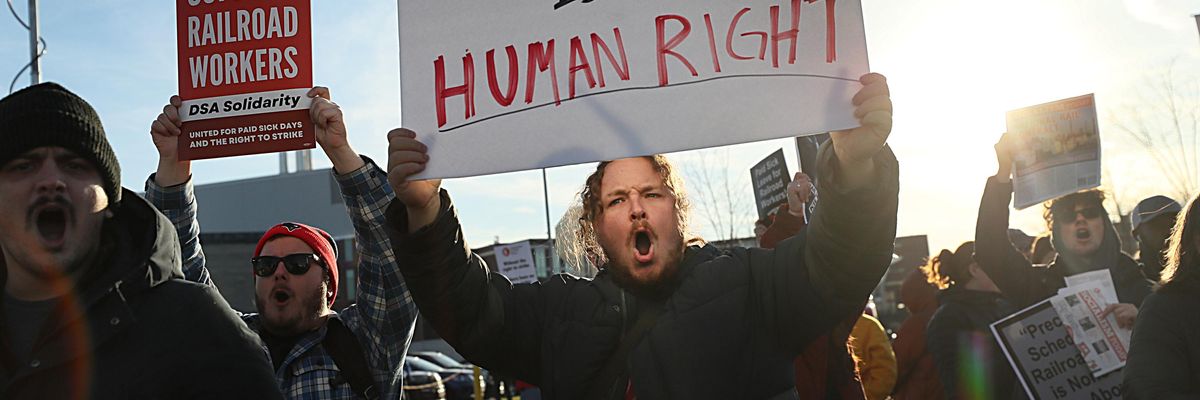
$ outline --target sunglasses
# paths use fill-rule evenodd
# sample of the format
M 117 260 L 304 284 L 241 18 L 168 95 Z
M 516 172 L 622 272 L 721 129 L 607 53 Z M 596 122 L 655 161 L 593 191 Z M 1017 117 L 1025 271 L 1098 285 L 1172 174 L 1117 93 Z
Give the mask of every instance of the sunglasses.
M 1089 207 L 1080 210 L 1066 211 L 1059 212 L 1055 214 L 1055 219 L 1060 222 L 1069 222 L 1075 220 L 1076 216 L 1081 215 L 1086 219 L 1095 219 L 1101 217 L 1104 213 L 1097 207 Z
M 314 263 L 324 266 L 324 264 L 317 254 L 309 253 L 296 253 L 281 257 L 271 256 L 260 256 L 252 258 L 251 261 L 255 274 L 260 277 L 268 277 L 274 274 L 280 262 L 282 261 L 288 273 L 295 275 L 302 275 L 306 273 Z

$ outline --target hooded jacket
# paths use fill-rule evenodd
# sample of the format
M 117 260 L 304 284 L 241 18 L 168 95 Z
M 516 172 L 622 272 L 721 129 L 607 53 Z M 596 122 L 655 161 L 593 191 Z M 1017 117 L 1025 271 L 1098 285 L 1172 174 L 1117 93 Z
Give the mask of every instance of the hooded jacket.
M 926 327 L 938 306 L 937 289 L 925 280 L 924 274 L 917 268 L 902 283 L 899 294 L 901 301 L 910 314 L 898 329 L 892 346 L 895 352 L 898 370 L 898 374 L 893 394 L 895 400 L 940 399 L 944 397 L 932 355 L 927 349 L 926 336 Z
M 999 293 L 970 290 L 953 286 L 938 293 L 938 298 L 941 304 L 930 320 L 926 334 L 926 341 L 936 364 L 936 368 L 946 399 L 974 398 L 976 394 L 988 394 L 993 399 L 1024 399 L 1025 395 L 1014 373 L 990 332 L 990 324 L 1016 311 Z M 963 371 L 991 372 L 990 376 L 973 376 L 965 380 Z
M 80 275 L 75 288 L 48 319 L 26 361 L 13 358 L 5 340 L 0 349 L 5 354 L 0 365 L 0 399 L 239 399 L 282 399 L 274 380 L 270 364 L 256 337 L 213 288 L 182 280 L 178 240 L 170 222 L 133 192 L 126 190 L 111 219 L 104 222 L 100 259 Z M 6 319 L 0 318 L 0 334 L 8 330 Z
M 731 399 L 796 398 L 792 361 L 809 342 L 833 329 L 845 316 L 857 312 L 890 263 L 895 233 L 898 184 L 897 164 L 889 149 L 876 155 L 876 181 L 852 192 L 843 192 L 835 185 L 822 188 L 822 201 L 806 231 L 781 242 L 776 249 L 688 247 L 680 262 L 674 289 L 659 308 L 617 287 L 606 270 L 590 280 L 563 274 L 539 283 L 515 285 L 490 269 L 464 242 L 462 230 L 446 192 L 441 193 L 442 208 L 432 224 L 409 234 L 405 205 L 394 201 L 387 213 L 389 232 L 398 262 L 421 314 L 428 318 L 440 335 L 468 360 L 489 370 L 538 385 L 546 399 L 624 398 L 630 391 L 639 399 Z M 624 376 L 609 382 L 597 378 L 643 311 L 662 309 L 645 335 L 633 343 L 627 358 L 618 363 Z M 823 152 L 821 172 L 833 171 L 831 150 Z M 837 182 L 823 177 L 821 183 Z
M 1010 242 L 1007 235 L 1009 210 L 1012 194 L 1012 184 L 999 182 L 993 177 L 988 179 L 981 201 L 976 228 L 976 249 L 975 260 L 1001 290 L 1005 297 L 1020 309 L 1036 303 L 1057 294 L 1057 290 L 1066 286 L 1065 276 L 1106 268 L 1110 271 L 1119 302 L 1139 306 L 1150 292 L 1151 283 L 1143 277 L 1135 261 L 1120 251 L 1120 241 L 1110 220 L 1104 216 L 1104 237 L 1099 250 L 1098 265 L 1087 265 L 1081 258 L 1069 253 L 1052 230 L 1052 242 L 1059 255 L 1049 266 L 1033 265 Z

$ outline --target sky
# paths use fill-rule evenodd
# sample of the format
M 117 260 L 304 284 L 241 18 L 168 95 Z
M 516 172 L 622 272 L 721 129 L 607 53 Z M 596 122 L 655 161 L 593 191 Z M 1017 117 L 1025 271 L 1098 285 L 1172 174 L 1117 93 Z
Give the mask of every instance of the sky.
M 1106 167 L 1104 179 L 1126 211 L 1139 199 L 1154 193 L 1169 193 L 1150 156 L 1112 126 L 1128 107 L 1141 104 L 1151 83 L 1169 67 L 1181 82 L 1192 82 L 1200 64 L 1200 35 L 1192 15 L 1200 12 L 1200 0 L 1023 0 L 1000 2 L 933 0 L 862 0 L 871 67 L 888 77 L 895 110 L 891 144 L 902 166 L 898 235 L 929 235 L 932 252 L 972 239 L 979 198 L 986 178 L 996 170 L 992 146 L 1005 129 L 1004 115 L 1007 110 L 1095 92 Z M 122 167 L 122 184 L 137 190 L 156 166 L 157 156 L 148 134 L 150 123 L 176 89 L 174 1 L 95 0 L 79 2 L 43 2 L 39 8 L 42 34 L 49 48 L 41 63 L 44 81 L 56 81 L 82 95 L 98 110 Z M 313 1 L 314 83 L 330 87 L 334 99 L 344 110 L 353 148 L 382 164 L 386 162 L 386 132 L 400 125 L 399 66 L 396 3 L 388 1 Z M 443 183 L 456 202 L 468 242 L 473 246 L 547 236 L 541 170 L 449 180 Z M 672 155 L 693 177 L 701 171 L 727 177 L 743 198 L 752 196 L 748 168 L 775 150 L 784 148 L 792 172 L 797 166 L 790 138 Z M 271 154 L 199 161 L 194 164 L 194 182 L 201 184 L 277 174 L 279 156 Z M 0 82 L 6 85 L 29 59 L 28 33 L 6 12 L 0 16 Z M 595 164 L 547 169 L 551 224 L 557 223 Z M 1044 231 L 1038 206 L 1013 214 L 1011 225 L 1032 234 Z M 740 235 L 750 235 L 755 211 L 745 208 L 737 225 Z M 710 239 L 722 236 L 699 214 L 699 232 Z M 321 169 L 330 165 L 320 152 L 314 152 L 314 166 Z M 18 15 L 26 16 L 26 1 L 15 1 Z M 17 89 L 29 83 L 28 73 L 17 79 Z M 707 191 L 691 181 L 693 197 Z

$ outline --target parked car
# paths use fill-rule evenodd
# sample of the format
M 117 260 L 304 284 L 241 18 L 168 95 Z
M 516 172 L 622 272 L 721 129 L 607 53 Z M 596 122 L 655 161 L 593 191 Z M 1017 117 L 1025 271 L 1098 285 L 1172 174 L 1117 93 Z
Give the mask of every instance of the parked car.
M 426 360 L 448 369 L 471 369 L 474 367 L 464 362 L 460 362 L 449 356 L 444 353 L 432 351 L 411 352 L 410 355 L 418 357 Z
M 464 369 L 473 371 L 474 366 L 468 363 L 461 362 L 449 356 L 444 353 L 432 351 L 411 352 L 410 355 L 426 360 L 445 368 L 455 370 L 460 369 Z M 507 391 L 502 382 L 497 382 L 496 377 L 486 370 L 482 370 L 482 375 L 484 379 L 484 399 L 498 399 Z
M 474 393 L 474 378 L 472 370 L 462 369 L 447 369 L 424 359 L 409 355 L 406 359 L 406 365 L 410 366 L 417 371 L 423 371 L 437 373 L 445 386 L 447 400 L 468 400 L 473 399 Z
M 404 377 L 403 396 L 405 399 L 418 400 L 446 400 L 446 390 L 439 373 L 416 370 L 406 363 L 404 369 Z

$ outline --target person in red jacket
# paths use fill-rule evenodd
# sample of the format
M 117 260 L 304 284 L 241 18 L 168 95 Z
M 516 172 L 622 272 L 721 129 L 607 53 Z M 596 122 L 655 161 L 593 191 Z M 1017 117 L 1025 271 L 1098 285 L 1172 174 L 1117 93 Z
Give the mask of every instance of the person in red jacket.
M 831 332 L 810 343 L 794 361 L 797 392 L 804 398 L 820 398 L 854 400 L 863 400 L 864 396 L 861 385 L 854 372 L 854 363 L 847 350 L 846 344 L 852 327 L 858 319 L 858 315 L 850 315 Z M 807 224 L 806 206 L 812 198 L 814 191 L 810 177 L 803 173 L 796 173 L 787 190 L 788 203 L 784 204 L 767 220 L 760 220 L 757 225 L 762 230 L 758 237 L 760 247 L 773 248 L 781 241 L 793 236 L 805 228 Z
M 914 269 L 906 278 L 900 288 L 899 296 L 910 316 L 904 320 L 897 332 L 893 344 L 898 366 L 898 375 L 893 394 L 893 400 L 942 399 L 944 396 L 932 354 L 926 349 L 926 326 L 938 307 L 937 288 L 928 282 L 920 269 Z

